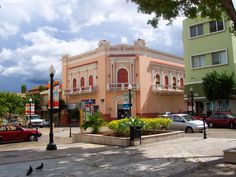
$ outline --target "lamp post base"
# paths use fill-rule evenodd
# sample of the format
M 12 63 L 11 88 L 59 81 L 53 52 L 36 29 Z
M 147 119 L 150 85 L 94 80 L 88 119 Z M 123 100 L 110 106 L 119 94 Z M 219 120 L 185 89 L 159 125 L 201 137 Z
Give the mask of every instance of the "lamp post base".
M 46 150 L 57 150 L 57 147 L 55 143 L 49 143 L 47 146 Z

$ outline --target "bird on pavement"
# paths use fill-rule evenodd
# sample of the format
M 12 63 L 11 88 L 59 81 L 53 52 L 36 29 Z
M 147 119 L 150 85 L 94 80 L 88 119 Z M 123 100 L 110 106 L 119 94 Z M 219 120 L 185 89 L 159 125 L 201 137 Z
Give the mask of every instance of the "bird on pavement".
M 35 168 L 35 169 L 40 170 L 38 169 L 43 169 L 44 164 L 42 162 L 41 165 Z
M 27 170 L 26 176 L 29 176 L 33 171 L 33 169 L 31 165 L 30 164 L 28 171 Z

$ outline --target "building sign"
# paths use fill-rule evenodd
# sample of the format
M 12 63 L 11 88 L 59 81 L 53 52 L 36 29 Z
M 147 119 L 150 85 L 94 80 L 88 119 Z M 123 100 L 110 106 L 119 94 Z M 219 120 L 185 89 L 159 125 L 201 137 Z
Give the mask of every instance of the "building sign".
M 35 104 L 33 103 L 29 104 L 31 103 L 26 103 L 25 110 L 25 114 L 28 115 L 35 114 Z M 30 107 L 31 107 L 31 108 L 30 109 Z
M 54 86 L 53 89 L 53 109 L 59 109 L 59 84 L 58 86 Z M 50 109 L 50 89 L 48 89 L 48 109 Z
M 88 99 L 87 100 L 83 100 L 81 101 L 85 104 L 95 104 L 96 103 L 95 99 Z

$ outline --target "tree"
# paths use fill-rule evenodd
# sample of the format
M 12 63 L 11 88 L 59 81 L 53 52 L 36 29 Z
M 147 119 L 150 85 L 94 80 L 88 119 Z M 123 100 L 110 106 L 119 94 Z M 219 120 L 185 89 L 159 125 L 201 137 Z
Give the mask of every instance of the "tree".
M 25 84 L 22 84 L 21 89 L 21 93 L 26 93 L 27 89 L 27 88 Z
M 19 96 L 17 94 L 6 92 L 0 92 L 0 116 L 6 115 L 17 114 L 23 114 L 24 112 L 24 106 L 23 99 Z
M 45 86 L 41 85 L 39 87 L 39 91 L 41 92 L 47 90 L 47 88 Z
M 203 89 L 205 93 L 206 97 L 209 101 L 218 101 L 219 105 L 221 104 L 222 100 L 226 100 L 234 93 L 235 85 L 234 75 L 232 72 L 231 74 L 226 72 L 221 73 L 221 74 L 217 72 L 215 70 L 212 72 L 207 73 L 205 77 L 203 79 Z
M 127 0 L 128 2 L 130 1 L 136 3 L 138 6 L 138 11 L 139 11 L 146 14 L 150 14 L 154 13 L 155 17 L 148 21 L 149 25 L 150 23 L 155 29 L 158 25 L 158 23 L 161 17 L 165 20 L 169 20 L 170 25 L 174 19 L 179 16 L 183 16 L 183 15 L 189 18 L 194 18 L 198 15 L 199 15 L 204 18 L 205 17 L 209 17 L 216 20 L 221 19 L 222 13 L 223 12 L 224 12 L 228 15 L 229 19 L 233 21 L 233 26 L 232 26 L 234 33 L 236 30 L 236 13 L 232 0 Z

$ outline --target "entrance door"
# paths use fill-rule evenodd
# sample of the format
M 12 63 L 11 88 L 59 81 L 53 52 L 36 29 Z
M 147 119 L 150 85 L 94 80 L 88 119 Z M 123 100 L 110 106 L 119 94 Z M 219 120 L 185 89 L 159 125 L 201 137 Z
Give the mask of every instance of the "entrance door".
M 127 118 L 129 117 L 129 110 L 125 109 L 118 109 L 117 113 L 118 111 L 118 116 L 117 114 L 118 119 Z

